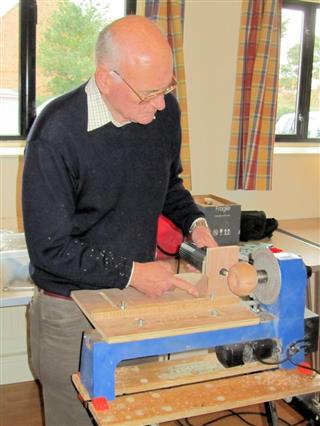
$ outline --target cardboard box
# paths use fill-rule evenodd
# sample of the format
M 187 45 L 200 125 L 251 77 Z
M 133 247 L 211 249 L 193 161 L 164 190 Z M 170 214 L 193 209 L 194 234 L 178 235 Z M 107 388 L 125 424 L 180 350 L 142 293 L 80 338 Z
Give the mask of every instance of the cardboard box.
M 235 203 L 225 199 L 209 194 L 205 195 L 194 195 L 193 197 L 198 206 L 205 216 L 213 235 L 218 244 L 222 246 L 231 245 L 237 245 L 239 242 L 240 229 L 241 211 L 241 205 Z

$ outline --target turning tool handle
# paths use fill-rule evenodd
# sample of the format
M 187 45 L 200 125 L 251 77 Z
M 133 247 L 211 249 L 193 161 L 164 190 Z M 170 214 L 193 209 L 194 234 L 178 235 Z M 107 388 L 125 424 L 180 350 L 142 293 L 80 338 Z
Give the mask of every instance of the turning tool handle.
M 194 243 L 187 241 L 189 242 L 183 242 L 180 247 L 179 251 L 179 255 L 181 259 L 185 260 L 188 263 L 193 266 L 200 271 L 202 270 L 203 262 L 205 258 L 206 254 L 206 248 L 201 248 L 197 247 Z

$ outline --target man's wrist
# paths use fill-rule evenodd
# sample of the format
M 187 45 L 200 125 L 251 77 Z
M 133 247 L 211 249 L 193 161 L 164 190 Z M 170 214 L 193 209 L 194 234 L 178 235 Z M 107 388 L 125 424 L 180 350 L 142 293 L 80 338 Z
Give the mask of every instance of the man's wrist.
M 201 218 L 197 218 L 191 225 L 189 230 L 189 234 L 193 234 L 192 233 L 196 227 L 202 226 L 208 228 L 209 228 L 209 226 L 205 218 L 203 217 L 199 217 Z

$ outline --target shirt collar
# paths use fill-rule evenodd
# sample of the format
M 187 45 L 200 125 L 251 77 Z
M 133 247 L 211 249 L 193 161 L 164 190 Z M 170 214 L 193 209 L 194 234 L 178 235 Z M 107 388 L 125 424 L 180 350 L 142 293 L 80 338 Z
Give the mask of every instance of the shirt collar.
M 125 125 L 130 123 L 130 121 L 120 123 L 113 119 L 111 113 L 103 100 L 99 90 L 96 84 L 94 75 L 92 76 L 86 85 L 85 89 L 87 96 L 88 118 L 87 131 L 92 131 L 107 124 L 111 122 L 117 127 L 121 127 Z

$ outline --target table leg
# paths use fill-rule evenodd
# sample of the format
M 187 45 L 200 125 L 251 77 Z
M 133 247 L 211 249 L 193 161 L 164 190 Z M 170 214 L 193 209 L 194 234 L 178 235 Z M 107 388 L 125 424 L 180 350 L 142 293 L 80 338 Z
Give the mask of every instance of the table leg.
M 278 417 L 275 404 L 273 401 L 269 401 L 264 403 L 267 421 L 268 422 L 268 426 L 277 426 L 278 424 Z

